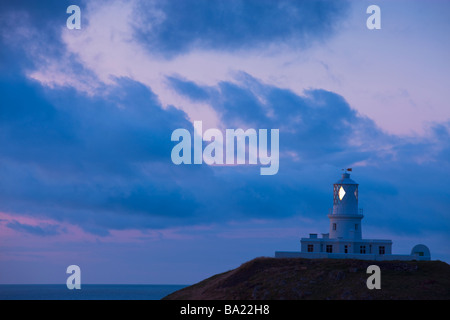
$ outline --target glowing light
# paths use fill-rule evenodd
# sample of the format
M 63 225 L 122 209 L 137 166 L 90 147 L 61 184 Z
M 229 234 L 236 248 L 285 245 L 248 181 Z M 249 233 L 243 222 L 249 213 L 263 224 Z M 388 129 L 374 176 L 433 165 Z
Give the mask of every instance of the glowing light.
M 346 193 L 342 186 L 341 186 L 339 190 L 339 199 L 342 200 Z

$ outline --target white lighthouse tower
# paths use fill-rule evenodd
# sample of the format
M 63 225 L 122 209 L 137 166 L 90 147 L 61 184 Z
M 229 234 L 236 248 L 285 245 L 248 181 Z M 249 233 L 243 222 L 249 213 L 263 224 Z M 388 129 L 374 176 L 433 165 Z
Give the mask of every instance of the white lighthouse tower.
M 282 258 L 294 257 L 307 258 L 335 258 L 342 259 L 347 258 L 369 260 L 431 260 L 430 250 L 424 245 L 417 245 L 412 249 L 411 254 L 407 255 L 392 254 L 392 241 L 384 239 L 364 239 L 362 236 L 362 227 L 361 223 L 363 218 L 362 210 L 358 206 L 359 191 L 358 190 L 359 185 L 349 177 L 351 169 L 346 169 L 342 175 L 341 179 L 333 184 L 333 206 L 328 215 L 330 222 L 329 233 L 323 233 L 321 238 L 315 233 L 310 233 L 308 238 L 301 238 L 301 252 L 293 252 L 279 251 L 275 252 L 275 257 Z
M 346 172 L 342 174 L 342 178 L 333 185 L 333 207 L 331 213 L 327 216 L 330 220 L 330 228 L 329 237 L 339 239 L 351 239 L 358 240 L 362 239 L 361 222 L 363 217 L 362 210 L 358 208 L 358 184 L 350 178 L 350 174 Z

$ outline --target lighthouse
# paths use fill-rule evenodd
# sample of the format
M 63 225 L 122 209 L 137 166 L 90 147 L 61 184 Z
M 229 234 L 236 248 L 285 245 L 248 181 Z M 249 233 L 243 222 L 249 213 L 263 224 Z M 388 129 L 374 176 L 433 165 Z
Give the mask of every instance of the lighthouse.
M 362 239 L 362 232 L 361 221 L 363 217 L 362 210 L 358 206 L 358 184 L 350 178 L 350 173 L 344 172 L 341 179 L 336 182 L 333 186 L 333 207 L 328 217 L 330 220 L 330 226 L 329 237 L 339 239 Z
M 333 205 L 328 214 L 329 222 L 329 232 L 321 234 L 320 238 L 317 233 L 310 233 L 309 237 L 301 238 L 301 252 L 293 252 L 279 251 L 275 252 L 275 257 L 282 258 L 295 257 L 316 259 L 317 258 L 334 258 L 343 259 L 348 258 L 366 260 L 431 260 L 430 250 L 425 245 L 421 244 L 414 246 L 410 254 L 392 254 L 392 241 L 387 239 L 367 239 L 363 238 L 362 228 L 363 210 L 358 206 L 359 194 L 359 184 L 352 180 L 350 176 L 351 169 L 345 169 L 340 179 L 333 184 Z

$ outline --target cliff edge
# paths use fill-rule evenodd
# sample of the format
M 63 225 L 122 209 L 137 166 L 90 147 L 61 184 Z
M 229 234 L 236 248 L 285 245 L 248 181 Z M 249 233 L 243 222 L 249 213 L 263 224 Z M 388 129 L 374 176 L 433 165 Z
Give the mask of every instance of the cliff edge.
M 309 299 L 320 300 L 324 299 L 341 300 L 364 300 L 380 299 L 421 300 L 428 299 L 437 300 L 450 300 L 450 265 L 441 261 L 370 261 L 347 259 L 315 259 L 285 258 L 281 259 L 264 257 L 254 259 L 233 270 L 216 275 L 200 282 L 175 292 L 162 299 L 169 300 L 288 300 Z M 368 265 L 376 265 L 380 267 L 381 273 L 381 289 L 368 290 L 366 282 L 370 274 L 366 274 Z

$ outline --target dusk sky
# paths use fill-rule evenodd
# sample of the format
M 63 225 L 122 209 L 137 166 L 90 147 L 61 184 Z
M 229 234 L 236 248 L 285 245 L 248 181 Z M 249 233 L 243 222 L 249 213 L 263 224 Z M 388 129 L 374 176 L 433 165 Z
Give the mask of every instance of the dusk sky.
M 33 1 L 0 1 L 0 284 L 27 283 L 65 283 L 67 265 L 80 265 L 82 283 L 190 284 L 231 269 L 258 256 L 274 256 L 275 251 L 300 251 L 300 237 L 329 231 L 328 211 L 332 206 L 332 184 L 339 179 L 343 168 L 353 168 L 351 176 L 359 185 L 359 206 L 364 209 L 363 238 L 392 240 L 394 254 L 409 254 L 414 245 L 422 243 L 430 247 L 432 258 L 450 263 L 450 116 L 449 94 L 450 74 L 450 1 L 359 1 L 231 0 Z M 172 132 L 179 127 L 194 133 L 193 121 L 202 121 L 204 129 L 279 129 L 279 173 L 260 176 L 261 165 L 176 165 L 171 161 Z M 381 8 L 381 30 L 368 30 L 366 7 L 374 4 Z M 66 8 L 73 3 L 81 8 L 81 29 L 68 29 Z

